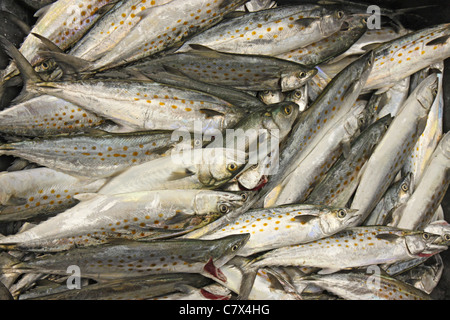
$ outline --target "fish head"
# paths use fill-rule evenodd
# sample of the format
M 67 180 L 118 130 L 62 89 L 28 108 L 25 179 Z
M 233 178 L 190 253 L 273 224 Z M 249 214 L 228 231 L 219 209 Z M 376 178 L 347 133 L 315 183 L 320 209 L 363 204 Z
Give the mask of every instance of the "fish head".
M 286 100 L 287 101 L 291 101 L 297 104 L 298 106 L 299 112 L 302 112 L 307 109 L 308 101 L 308 94 L 307 89 L 308 87 L 309 86 L 305 85 L 300 88 L 294 90 L 287 95 Z
M 405 231 L 405 244 L 409 253 L 413 257 L 425 257 L 430 256 L 439 252 L 447 249 L 447 246 L 442 245 L 438 240 L 442 237 L 439 235 L 422 231 Z
M 427 232 L 434 234 L 440 235 L 440 238 L 436 240 L 436 244 L 440 244 L 445 246 L 449 246 L 450 244 L 450 225 L 447 221 L 443 220 L 439 220 L 429 223 L 424 229 L 424 231 Z
M 393 117 L 389 114 L 387 114 L 387 115 L 375 121 L 367 130 L 370 130 L 369 138 L 368 140 L 368 144 L 373 147 L 379 143 L 384 135 L 388 129 L 393 120 Z
M 338 208 L 331 207 L 324 210 L 325 214 L 320 215 L 320 226 L 323 233 L 326 234 L 331 235 L 349 226 L 353 226 L 353 223 L 360 221 L 361 213 L 358 209 Z
M 275 129 L 279 130 L 278 139 L 280 140 L 284 139 L 291 130 L 293 124 L 297 117 L 298 113 L 298 108 L 294 102 L 286 101 L 288 102 L 282 102 L 275 104 L 270 105 L 266 107 L 263 113 L 263 128 L 269 131 L 271 136 L 275 136 L 275 132 L 271 129 Z
M 402 180 L 398 188 L 398 198 L 400 199 L 401 203 L 404 203 L 404 199 L 408 199 L 411 195 L 413 191 L 414 181 L 413 177 L 413 173 L 409 172 Z
M 216 242 L 216 246 L 214 248 L 211 252 L 213 256 L 214 265 L 218 268 L 222 266 L 230 260 L 239 253 L 239 250 L 243 248 L 250 238 L 250 233 L 244 233 L 242 234 L 238 234 L 227 236 L 219 239 L 213 240 Z
M 360 101 L 355 102 L 355 103 L 351 112 L 352 112 L 350 116 L 344 124 L 344 127 L 347 134 L 350 138 L 355 136 L 366 123 L 367 121 L 367 110 L 365 107 L 365 103 L 361 101 Z
M 429 110 L 431 107 L 438 93 L 438 78 L 436 73 L 433 73 L 422 81 L 416 88 L 412 94 L 415 94 L 417 100 L 420 104 L 425 110 Z
M 285 100 L 285 94 L 280 90 L 264 90 L 266 91 L 261 91 L 257 93 L 257 96 L 260 100 L 266 104 L 271 104 L 278 103 Z
M 197 214 L 203 214 L 214 213 L 225 214 L 231 211 L 244 205 L 245 202 L 248 197 L 245 195 L 239 193 L 225 192 L 210 190 L 203 190 L 196 194 L 193 200 L 194 202 L 194 207 Z
M 321 20 L 320 23 L 320 30 L 322 34 L 322 35 L 327 36 L 332 34 L 336 32 L 340 27 L 345 29 L 349 27 L 348 22 L 345 21 L 348 15 L 343 11 L 341 10 L 337 10 L 329 14 L 324 15 Z
M 281 79 L 280 83 L 281 87 L 281 91 L 284 92 L 294 90 L 299 88 L 303 86 L 313 77 L 317 74 L 318 70 L 314 68 L 310 69 L 303 67 L 298 70 L 292 70 L 286 71 L 281 74 Z
M 198 179 L 205 187 L 210 188 L 216 187 L 225 183 L 239 173 L 247 161 L 247 152 L 231 148 L 205 148 L 201 149 L 202 153 L 202 162 L 197 165 Z

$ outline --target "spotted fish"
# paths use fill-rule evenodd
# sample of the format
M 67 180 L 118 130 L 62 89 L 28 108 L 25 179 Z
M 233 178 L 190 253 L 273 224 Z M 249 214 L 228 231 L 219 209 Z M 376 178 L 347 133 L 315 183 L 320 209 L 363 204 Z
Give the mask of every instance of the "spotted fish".
M 366 219 L 379 201 L 401 168 L 408 154 L 412 149 L 421 133 L 423 132 L 429 111 L 437 93 L 437 79 L 436 75 L 431 75 L 419 85 L 406 101 L 399 114 L 393 120 L 384 136 L 375 149 L 370 158 L 367 162 L 350 208 L 358 209 L 363 212 L 362 219 Z
M 299 204 L 297 205 L 289 205 L 276 207 L 268 209 L 254 209 L 248 211 L 226 225 L 221 229 L 200 238 L 203 239 L 215 239 L 232 234 L 240 234 L 248 232 L 250 235 L 250 239 L 240 251 L 238 256 L 246 256 L 265 251 L 290 245 L 301 243 L 305 243 L 327 237 L 346 228 L 349 222 L 355 219 L 358 215 L 357 211 L 340 208 L 329 207 L 317 205 L 311 205 Z
M 406 203 L 398 208 L 392 215 L 398 216 L 398 220 L 394 225 L 403 228 L 408 228 L 414 230 L 418 229 L 421 230 L 430 223 L 433 216 L 440 204 L 445 194 L 449 184 L 449 152 L 450 134 L 445 134 L 440 141 L 433 153 L 428 164 L 423 173 L 423 177 L 415 184 L 414 192 Z
M 262 54 L 274 56 L 318 41 L 340 30 L 345 18 L 345 13 L 341 11 L 329 11 L 320 6 L 310 5 L 294 5 L 253 12 L 227 20 L 189 39 L 178 51 L 189 51 L 189 44 L 200 44 L 219 51 L 246 54 Z
M 33 137 L 38 136 L 50 136 L 56 134 L 76 132 L 80 132 L 103 124 L 105 120 L 88 111 L 84 110 L 78 106 L 62 99 L 47 95 L 41 95 L 6 109 L 0 112 L 0 131 L 8 135 L 13 135 Z
M 169 154 L 178 141 L 172 140 L 172 132 L 110 133 L 99 131 L 90 134 L 68 135 L 58 135 L 41 139 L 26 140 L 0 145 L 0 154 L 12 155 L 23 158 L 35 163 L 76 176 L 96 178 L 104 178 L 112 176 L 128 168 Z
M 160 231 L 162 237 L 173 237 L 190 231 L 242 205 L 244 200 L 240 194 L 203 190 L 162 190 L 160 191 L 146 191 L 134 193 L 126 193 L 114 195 L 83 194 L 74 197 L 82 201 L 75 206 L 47 220 L 28 230 L 15 235 L 0 239 L 1 245 L 20 250 L 34 251 L 55 252 L 72 248 L 99 244 L 113 238 L 140 239 L 144 238 L 148 240 L 153 239 L 153 231 Z
M 34 168 L 36 169 L 23 170 L 12 172 L 2 172 L 0 175 L 0 221 L 31 220 L 44 217 L 61 212 L 75 205 L 78 201 L 74 197 L 81 193 L 87 193 L 96 192 L 106 183 L 106 179 L 80 179 L 64 173 L 47 168 Z
M 358 178 L 362 168 L 372 153 L 375 147 L 384 135 L 392 120 L 391 116 L 386 116 L 372 124 L 359 135 L 352 144 L 347 155 L 341 155 L 334 165 L 332 166 L 324 177 L 314 188 L 305 201 L 306 203 L 327 205 L 334 206 L 346 206 L 358 184 Z
M 233 257 L 245 243 L 248 239 L 248 234 L 242 235 L 235 235 L 215 240 L 201 240 L 193 239 L 154 241 L 141 241 L 119 240 L 115 242 L 86 248 L 77 248 L 63 252 L 45 255 L 28 261 L 24 261 L 7 268 L 2 268 L 4 272 L 27 273 L 45 273 L 67 275 L 67 268 L 72 265 L 78 265 L 82 277 L 99 281 L 130 278 L 147 275 L 173 273 L 190 273 L 211 274 L 223 278 L 219 268 Z

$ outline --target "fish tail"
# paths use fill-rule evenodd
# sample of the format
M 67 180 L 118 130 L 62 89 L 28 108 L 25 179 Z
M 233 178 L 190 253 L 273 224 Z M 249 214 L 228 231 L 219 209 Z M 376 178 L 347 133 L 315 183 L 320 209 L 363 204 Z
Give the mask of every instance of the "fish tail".
M 257 274 L 259 267 L 252 266 L 254 262 L 258 261 L 258 257 L 253 259 L 242 259 L 237 263 L 233 263 L 237 268 L 241 270 L 242 274 L 242 278 L 239 290 L 238 297 L 239 300 L 248 300 L 250 294 L 252 290 Z

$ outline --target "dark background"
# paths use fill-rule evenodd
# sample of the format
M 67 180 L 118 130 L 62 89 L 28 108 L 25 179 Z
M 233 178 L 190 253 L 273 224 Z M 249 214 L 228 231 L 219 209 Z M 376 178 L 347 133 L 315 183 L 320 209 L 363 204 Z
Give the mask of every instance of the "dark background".
M 354 3 L 370 5 L 375 5 L 398 12 L 402 9 L 423 6 L 429 6 L 431 7 L 413 10 L 399 16 L 399 19 L 405 27 L 415 30 L 429 26 L 444 23 L 450 23 L 450 0 L 441 1 L 437 0 L 377 0 L 363 1 L 353 0 Z M 0 0 L 0 11 L 7 11 L 14 14 L 27 23 L 32 26 L 36 20 L 33 17 L 35 10 L 18 0 Z M 450 249 L 441 253 L 445 266 L 443 275 L 438 285 L 432 294 L 433 299 L 445 300 L 450 299 Z M 446 59 L 445 63 L 444 78 L 443 82 L 444 88 L 444 132 L 448 131 L 450 127 L 450 59 Z M 19 46 L 24 36 L 23 32 L 12 23 L 8 17 L 0 13 L 0 33 L 6 36 L 15 44 Z M 450 222 L 450 192 L 447 193 L 443 200 L 442 204 L 445 214 L 445 219 Z M 279 6 L 287 4 L 300 4 L 314 1 L 298 0 L 276 0 Z M 11 161 L 12 157 L 0 157 L 0 171 L 5 170 Z M 3 69 L 8 62 L 8 58 L 0 51 L 0 69 Z M 12 97 L 18 91 L 10 90 Z M 2 103 L 8 105 L 7 101 Z M 0 100 L 0 109 L 2 102 Z

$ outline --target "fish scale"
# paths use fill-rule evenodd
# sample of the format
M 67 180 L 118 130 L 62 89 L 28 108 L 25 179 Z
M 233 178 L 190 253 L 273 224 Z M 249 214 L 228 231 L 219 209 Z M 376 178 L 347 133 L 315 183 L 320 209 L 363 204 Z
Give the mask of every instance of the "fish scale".
M 189 44 L 201 44 L 219 51 L 237 53 L 275 55 L 313 43 L 339 30 L 344 20 L 344 15 L 342 11 L 336 12 L 329 12 L 322 7 L 313 5 L 298 5 L 281 7 L 249 13 L 226 21 L 217 26 L 211 28 L 187 41 L 177 52 L 189 50 Z
M 365 86 L 364 90 L 378 89 L 391 86 L 398 81 L 436 62 L 444 60 L 450 56 L 450 45 L 449 41 L 450 29 L 450 24 L 443 24 L 437 26 L 424 29 L 411 33 L 409 33 L 397 39 L 385 43 L 374 49 L 375 57 L 374 66 Z
M 199 240 L 195 239 L 152 241 L 127 241 L 121 240 L 114 243 L 99 245 L 94 247 L 78 248 L 59 253 L 49 254 L 24 262 L 19 263 L 4 271 L 23 273 L 44 273 L 67 275 L 67 268 L 72 265 L 78 265 L 83 277 L 95 280 L 109 280 L 130 278 L 147 275 L 170 273 L 199 273 L 203 274 L 214 272 L 235 255 L 248 239 L 248 234 L 243 235 L 234 235 L 216 240 Z
M 347 156 L 341 155 L 340 157 L 322 180 L 316 186 L 305 201 L 307 203 L 312 203 L 335 206 L 346 206 L 358 183 L 358 177 L 364 164 L 369 158 L 374 148 L 383 136 L 392 120 L 391 116 L 388 116 L 379 120 L 372 124 L 358 136 L 353 143 Z
M 32 137 L 35 136 L 49 136 L 55 134 L 75 132 L 79 132 L 103 124 L 105 120 L 88 111 L 84 110 L 76 105 L 62 99 L 46 95 L 42 95 L 11 107 L 0 112 L 0 131 L 7 134 Z
M 243 203 L 243 197 L 239 194 L 202 190 L 183 190 L 183 194 L 175 198 L 173 193 L 180 193 L 182 190 L 168 190 L 107 195 L 85 194 L 75 197 L 80 203 L 56 216 L 43 222 L 29 230 L 1 239 L 0 244 L 16 249 L 39 252 L 56 252 L 76 247 L 89 246 L 105 242 L 109 239 L 120 238 L 131 239 L 152 240 L 157 238 L 156 233 L 160 237 L 174 237 L 188 232 L 215 219 Z
M 25 140 L 0 146 L 0 153 L 23 158 L 35 163 L 76 176 L 80 176 L 100 178 L 108 177 L 120 172 L 131 166 L 140 164 L 165 155 L 176 143 L 172 138 L 172 132 L 160 133 L 147 132 L 117 134 L 101 132 L 97 134 L 66 135 L 55 136 L 42 139 Z
M 106 181 L 105 179 L 80 179 L 64 173 L 47 168 L 37 168 L 35 169 L 23 170 L 15 172 L 4 172 L 0 174 L 0 203 L 0 220 L 5 221 L 26 220 L 35 218 L 60 212 L 75 205 L 78 202 L 74 198 L 77 194 L 98 191 Z
M 70 101 L 91 112 L 129 128 L 133 128 L 137 131 L 154 130 L 165 130 L 186 129 L 190 131 L 197 130 L 207 131 L 216 129 L 220 130 L 235 123 L 244 115 L 244 111 L 224 100 L 203 92 L 148 81 L 102 80 L 85 80 L 87 81 L 40 83 L 36 83 L 36 91 L 52 95 Z M 201 124 L 199 128 L 195 128 L 195 122 Z
M 43 36 L 56 44 L 60 49 L 64 50 L 77 41 L 91 28 L 105 12 L 100 12 L 110 4 L 114 4 L 114 1 L 108 0 L 60 0 L 52 4 L 48 11 L 52 14 L 43 14 L 30 32 Z M 40 40 L 36 37 L 30 34 L 24 41 L 20 48 L 20 50 L 30 63 L 35 66 L 42 62 L 42 58 L 38 55 L 38 49 L 42 47 Z M 14 75 L 18 74 L 15 64 L 11 63 L 2 74 L 2 81 L 6 81 Z
M 232 234 L 250 233 L 250 238 L 246 245 L 242 248 L 238 255 L 241 256 L 248 256 L 260 252 L 293 244 L 309 242 L 315 240 L 326 237 L 332 234 L 344 229 L 349 221 L 355 219 L 359 214 L 355 211 L 351 211 L 341 208 L 337 208 L 315 205 L 306 205 L 301 204 L 297 205 L 280 206 L 275 208 L 250 210 L 229 223 L 219 230 L 204 236 L 200 239 L 215 239 Z
M 191 78 L 197 79 L 206 82 L 224 86 L 230 86 L 237 89 L 253 91 L 276 90 L 290 91 L 302 86 L 316 73 L 315 69 L 307 68 L 300 64 L 262 55 L 247 55 L 226 53 L 213 50 L 209 48 L 197 45 L 197 46 L 192 45 L 194 50 L 169 55 L 134 65 L 139 71 L 144 73 L 154 72 L 166 66 L 176 69 Z
M 367 28 L 365 21 L 359 16 L 352 16 L 344 21 L 350 25 L 346 30 L 340 30 L 324 39 L 306 46 L 303 46 L 276 56 L 279 58 L 284 59 L 305 65 L 306 66 L 316 66 L 327 61 L 345 51 L 363 35 Z
M 437 81 L 436 75 L 431 75 L 418 86 L 405 102 L 399 114 L 395 117 L 384 136 L 375 149 L 367 163 L 351 205 L 351 208 L 358 209 L 363 212 L 363 219 L 367 218 L 394 179 L 396 174 L 401 168 L 406 158 L 416 144 L 417 140 L 424 128 L 427 119 L 428 113 L 436 95 Z

